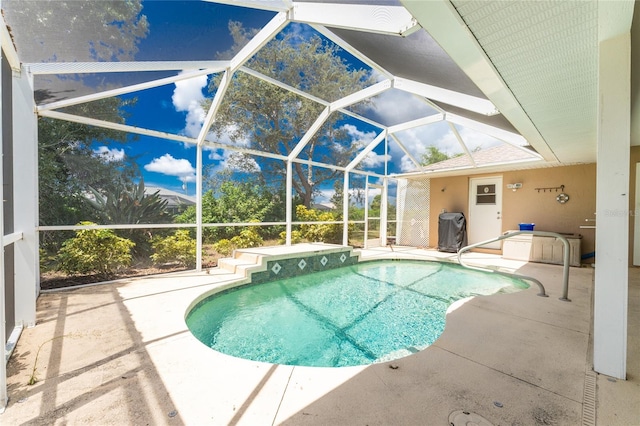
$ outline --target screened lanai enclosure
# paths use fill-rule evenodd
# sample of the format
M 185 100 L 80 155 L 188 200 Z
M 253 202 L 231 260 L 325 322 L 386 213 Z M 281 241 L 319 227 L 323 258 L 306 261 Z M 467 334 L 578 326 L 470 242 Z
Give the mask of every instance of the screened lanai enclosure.
M 79 1 L 1 0 L 2 79 L 4 303 L 6 341 L 23 326 L 33 325 L 41 272 L 59 269 L 65 274 L 109 273 L 113 264 L 97 270 L 82 263 L 82 254 L 95 253 L 103 240 L 122 249 L 114 264 L 177 264 L 200 271 L 235 248 L 317 241 L 360 247 L 398 245 L 429 246 L 430 178 L 595 161 L 595 145 L 580 145 L 595 128 L 594 108 L 585 108 L 577 119 L 562 122 L 562 111 L 575 112 L 576 105 L 592 105 L 595 93 L 595 56 L 587 53 L 597 38 L 598 2 L 332 1 L 249 0 L 195 1 Z M 570 73 L 583 90 L 558 90 L 559 73 Z M 585 28 L 555 37 L 565 22 L 579 22 Z M 571 44 L 571 56 L 556 47 Z
M 429 185 L 426 179 L 415 180 L 410 177 L 448 168 L 441 161 L 457 157 L 455 169 L 484 167 L 501 162 L 539 162 L 542 158 L 404 7 L 396 2 L 364 4 L 322 4 L 303 2 L 88 2 L 4 1 L 3 6 L 10 37 L 32 83 L 38 120 L 39 237 L 43 266 L 80 269 L 64 250 L 60 259 L 61 246 L 82 229 L 109 229 L 134 242 L 134 258 L 147 258 L 154 253 L 151 243 L 187 228 L 196 245 L 195 268 L 203 268 L 203 245 L 229 240 L 226 248 L 250 244 L 288 244 L 308 239 L 361 246 L 387 245 L 387 239 L 399 245 L 428 246 Z M 179 192 L 195 201 L 170 215 L 166 210 L 161 195 L 146 189 L 151 186 Z M 508 155 L 479 162 L 476 153 L 507 146 Z M 237 241 L 246 227 L 253 229 L 252 238 Z M 323 224 L 333 227 L 322 236 L 315 230 Z M 170 263 L 171 252 L 159 259 Z

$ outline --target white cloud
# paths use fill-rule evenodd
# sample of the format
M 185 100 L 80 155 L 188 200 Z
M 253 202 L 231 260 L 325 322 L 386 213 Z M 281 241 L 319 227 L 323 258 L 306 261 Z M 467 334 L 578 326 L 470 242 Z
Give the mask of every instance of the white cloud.
M 407 172 L 414 171 L 418 168 L 412 160 L 406 154 L 401 157 L 400 164 L 400 168 L 402 172 Z M 415 160 L 419 161 L 419 158 Z
M 348 135 L 351 137 L 353 143 L 357 143 L 362 144 L 364 147 L 374 140 L 377 135 L 374 131 L 368 132 L 364 132 L 360 130 L 355 126 L 351 124 L 345 124 L 341 127 L 346 130 Z
M 387 125 L 393 125 L 436 114 L 437 112 L 427 104 L 412 94 L 396 89 L 392 89 L 382 93 L 373 100 L 375 101 L 366 108 L 368 112 L 363 115 L 368 116 L 373 115 L 373 119 Z
M 374 140 L 377 135 L 377 133 L 373 131 L 366 132 L 362 131 L 352 124 L 345 124 L 341 127 L 346 130 L 351 139 L 350 144 L 358 146 L 364 149 Z M 361 165 L 372 168 L 384 164 L 385 158 L 391 159 L 391 156 L 386 156 L 383 154 L 378 154 L 374 152 L 371 152 L 362 160 Z
M 210 150 L 210 152 L 208 156 L 209 159 L 216 161 L 223 161 L 230 153 L 230 151 L 226 150 L 218 149 L 208 147 L 210 148 L 204 148 Z
M 391 160 L 391 156 L 383 154 L 378 154 L 374 152 L 370 152 L 361 162 L 360 165 L 370 168 L 374 168 L 380 166 L 384 164 L 385 159 Z
M 236 171 L 250 171 L 256 173 L 260 172 L 261 169 L 256 160 L 250 157 L 243 157 L 241 153 L 234 152 L 234 151 L 218 149 L 213 149 L 208 156 L 209 159 L 219 162 L 213 168 L 214 173 L 225 169 Z
M 470 151 L 480 147 L 484 149 L 502 144 L 502 142 L 488 135 L 467 128 L 459 129 L 459 133 L 462 138 Z
M 153 159 L 150 163 L 144 166 L 144 169 L 150 172 L 155 172 L 170 176 L 174 176 L 184 182 L 194 182 L 196 177 L 195 173 L 195 169 L 187 159 L 176 159 L 168 153 L 158 158 Z
M 237 134 L 235 140 L 231 140 L 231 135 L 237 132 L 237 125 L 229 125 L 221 130 L 221 135 L 217 137 L 212 133 L 208 133 L 207 140 L 220 143 L 231 146 L 242 147 L 250 147 L 250 140 L 244 135 L 239 139 Z
M 172 101 L 176 111 L 187 112 L 185 120 L 185 127 L 183 131 L 185 135 L 192 137 L 197 137 L 205 120 L 206 114 L 202 107 L 202 103 L 205 98 L 201 90 L 207 85 L 207 76 L 199 76 L 189 79 L 175 82 L 175 88 L 172 97 Z
M 374 198 L 377 196 L 382 194 L 382 189 L 378 188 L 370 188 L 368 192 L 368 205 L 370 205 Z
M 314 200 L 313 198 L 314 203 L 319 204 L 325 204 L 329 203 L 331 198 L 332 198 L 335 193 L 335 190 L 331 189 L 321 189 L 314 194 Z
M 396 136 L 408 152 L 419 162 L 427 147 L 431 146 L 435 146 L 440 150 L 448 154 L 453 154 L 461 151 L 460 146 L 448 125 L 444 122 L 440 122 L 396 133 Z M 399 146 L 396 142 L 390 144 L 390 154 L 394 159 L 399 159 L 401 171 L 405 172 L 415 170 L 416 166 Z
M 125 152 L 124 149 L 120 149 L 114 148 L 111 149 L 106 146 L 101 146 L 93 151 L 95 155 L 101 157 L 106 162 L 111 162 L 123 160 L 125 156 Z

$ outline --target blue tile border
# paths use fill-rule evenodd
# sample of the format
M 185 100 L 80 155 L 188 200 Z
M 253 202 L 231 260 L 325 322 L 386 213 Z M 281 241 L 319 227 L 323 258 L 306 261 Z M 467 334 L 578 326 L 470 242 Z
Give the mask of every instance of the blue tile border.
M 250 279 L 251 283 L 262 283 L 274 280 L 294 277 L 312 273 L 356 264 L 358 261 L 358 256 L 352 256 L 350 250 L 344 250 L 331 253 L 322 253 L 305 256 L 273 260 L 267 260 L 267 266 L 265 271 L 255 272 L 250 272 Z

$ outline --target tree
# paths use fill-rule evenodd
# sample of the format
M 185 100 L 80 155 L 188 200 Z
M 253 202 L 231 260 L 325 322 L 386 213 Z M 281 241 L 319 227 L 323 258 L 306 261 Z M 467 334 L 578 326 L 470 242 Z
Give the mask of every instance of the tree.
M 127 140 L 126 134 L 113 130 L 48 118 L 39 118 L 38 125 L 39 162 L 40 225 L 66 225 L 78 222 L 76 216 L 92 215 L 85 196 L 90 186 L 104 192 L 115 191 L 119 182 L 132 180 L 139 172 L 136 163 L 127 157 L 117 161 L 107 161 L 93 152 L 92 143 L 97 140 L 107 144 L 123 142 Z M 91 110 L 116 122 L 124 122 L 124 107 L 131 103 L 114 98 L 109 98 L 87 104 L 70 107 L 67 112 L 85 115 Z M 82 221 L 88 219 L 81 216 Z
M 285 155 L 289 155 L 317 118 L 325 106 L 242 72 L 236 72 L 211 130 L 218 136 L 227 135 L 233 144 L 245 144 L 248 140 L 252 149 Z M 246 63 L 247 67 L 328 101 L 334 101 L 369 85 L 373 82 L 369 71 L 353 69 L 340 55 L 339 48 L 315 35 L 305 39 L 300 32 L 288 31 L 271 41 Z M 332 113 L 323 126 L 311 139 L 298 158 L 345 166 L 362 146 L 352 142 L 347 130 L 339 125 L 340 116 Z M 340 172 L 299 163 L 293 163 L 293 189 L 305 206 L 309 207 L 319 185 L 336 178 Z M 252 161 L 245 155 L 244 168 L 259 163 L 259 172 L 265 176 L 279 176 L 282 181 L 285 171 L 282 161 L 259 157 Z M 246 30 L 238 22 L 231 22 L 229 27 L 235 43 L 231 51 L 236 52 L 256 31 Z M 213 79 L 209 88 L 212 93 L 217 89 L 220 79 Z
M 281 217 L 280 207 L 282 203 L 270 192 L 263 186 L 249 182 L 227 182 L 222 183 L 218 191 L 209 190 L 202 196 L 202 209 L 203 223 L 237 223 L 273 221 L 278 221 Z M 205 239 L 210 242 L 222 239 L 230 239 L 240 233 L 240 229 L 235 227 L 217 227 L 213 228 L 205 228 L 203 232 Z M 191 206 L 175 220 L 180 223 L 194 223 L 196 215 L 195 206 Z
M 378 194 L 373 197 L 373 198 L 369 207 L 371 212 L 373 213 L 375 217 L 379 217 L 380 216 L 381 206 L 381 196 L 382 195 Z
M 421 165 L 428 165 L 436 163 L 450 159 L 453 157 L 441 151 L 435 146 L 428 146 L 426 152 L 422 156 Z
M 38 124 L 39 188 L 39 221 L 41 225 L 68 225 L 88 220 L 100 222 L 100 215 L 86 199 L 91 187 L 103 194 L 116 191 L 119 184 L 131 182 L 139 176 L 139 170 L 133 159 L 125 157 L 116 161 L 108 161 L 94 152 L 92 143 L 99 141 L 105 145 L 122 143 L 127 140 L 127 135 L 117 131 L 48 118 L 39 118 Z M 114 122 L 124 122 L 125 108 L 132 102 L 109 98 L 87 104 L 70 107 L 65 111 L 86 116 L 90 111 Z M 57 250 L 62 241 L 50 234 L 42 239 L 45 246 L 52 245 L 51 249 Z

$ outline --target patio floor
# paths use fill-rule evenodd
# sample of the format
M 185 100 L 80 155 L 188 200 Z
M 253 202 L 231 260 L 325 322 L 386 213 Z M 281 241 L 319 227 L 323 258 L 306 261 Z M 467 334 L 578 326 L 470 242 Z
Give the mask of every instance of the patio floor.
M 448 314 L 445 332 L 433 345 L 416 354 L 390 362 L 361 367 L 331 368 L 296 367 L 247 361 L 217 353 L 197 341 L 187 329 L 183 319 L 188 305 L 204 292 L 240 278 L 222 269 L 150 277 L 43 294 L 38 299 L 36 327 L 24 330 L 8 365 L 9 405 L 0 418 L 1 424 L 75 424 L 268 425 L 272 424 L 337 425 L 425 425 L 448 424 L 451 412 L 463 410 L 481 415 L 492 424 L 551 425 L 595 424 L 606 425 L 640 425 L 640 269 L 630 269 L 629 309 L 628 380 L 622 381 L 591 373 L 590 339 L 593 268 L 571 268 L 569 302 L 561 301 L 562 266 L 508 261 L 492 255 L 469 253 L 464 256 L 468 263 L 496 265 L 538 278 L 546 287 L 549 298 L 537 297 L 537 287 L 515 293 L 473 298 Z M 363 250 L 362 258 L 404 257 L 421 258 L 452 257 L 456 255 L 411 248 Z M 37 383 L 28 386 L 35 364 Z

